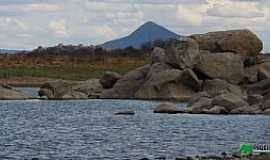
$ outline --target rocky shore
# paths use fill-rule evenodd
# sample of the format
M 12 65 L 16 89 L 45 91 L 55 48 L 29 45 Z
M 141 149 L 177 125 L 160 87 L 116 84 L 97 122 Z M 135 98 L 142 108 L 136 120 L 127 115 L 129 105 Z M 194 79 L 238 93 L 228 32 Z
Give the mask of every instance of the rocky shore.
M 257 155 L 253 155 L 242 157 L 238 154 L 228 155 L 225 153 L 220 154 L 222 155 L 214 155 L 202 156 L 196 155 L 198 156 L 179 156 L 174 159 L 177 160 L 270 160 L 270 154 L 266 153 L 259 154 Z M 134 158 L 134 160 L 138 159 L 139 160 L 167 160 L 167 158 L 165 157 L 157 157 L 153 159 L 145 158 Z M 24 159 L 27 160 L 39 160 L 39 158 L 33 158 L 31 159 Z
M 161 100 L 183 100 L 188 102 L 186 109 L 181 111 L 177 110 L 176 113 L 189 113 L 196 114 L 200 113 L 209 114 L 270 114 L 270 57 L 260 53 L 263 47 L 263 43 L 255 34 L 248 30 L 233 30 L 229 31 L 222 31 L 203 34 L 192 35 L 187 37 L 166 41 L 163 48 L 154 48 L 151 58 L 151 62 L 132 71 L 123 76 L 113 72 L 106 72 L 103 76 L 98 79 L 92 79 L 74 84 L 59 80 L 45 83 L 40 88 L 39 95 L 43 98 L 52 99 L 87 99 L 91 98 L 110 99 L 141 99 L 152 100 L 156 99 Z
M 239 154 L 227 155 L 225 152 L 220 155 L 216 155 L 200 156 L 198 155 L 193 157 L 191 156 L 180 156 L 175 158 L 175 160 L 270 160 L 270 154 L 266 153 L 257 154 L 257 155 L 242 156 L 242 158 Z M 157 160 L 166 160 L 166 157 L 158 157 L 154 159 Z M 139 159 L 141 160 L 150 160 L 152 159 L 145 158 Z

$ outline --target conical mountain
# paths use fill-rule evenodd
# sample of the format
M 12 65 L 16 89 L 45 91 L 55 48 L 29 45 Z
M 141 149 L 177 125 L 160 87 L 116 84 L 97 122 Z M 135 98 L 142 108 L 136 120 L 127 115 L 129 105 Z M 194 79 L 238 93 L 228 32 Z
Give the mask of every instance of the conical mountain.
M 147 42 L 152 41 L 159 39 L 165 40 L 171 38 L 176 38 L 178 35 L 175 33 L 169 30 L 164 27 L 157 24 L 153 22 L 149 21 L 150 22 L 147 22 L 141 26 L 139 28 L 129 35 L 125 37 L 107 42 L 102 45 L 102 47 L 111 49 L 122 48 L 130 47 L 131 46 L 135 48 L 140 48 L 143 44 Z

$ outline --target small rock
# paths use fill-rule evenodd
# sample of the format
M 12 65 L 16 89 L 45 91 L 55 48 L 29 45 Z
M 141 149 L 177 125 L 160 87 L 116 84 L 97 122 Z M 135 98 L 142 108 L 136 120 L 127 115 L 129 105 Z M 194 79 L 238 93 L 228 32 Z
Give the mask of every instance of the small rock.
M 206 159 L 209 160 L 207 159 L 212 160 L 225 160 L 223 158 L 215 155 L 209 155 L 211 156 L 207 156 Z
M 173 114 L 180 113 L 181 111 L 177 109 L 176 105 L 172 103 L 166 102 L 167 103 L 163 103 L 158 106 L 154 109 L 154 113 L 164 113 Z
M 113 87 L 116 82 L 122 77 L 120 74 L 113 72 L 108 71 L 104 73 L 100 80 L 100 82 L 103 87 L 104 88 L 108 89 Z
M 183 157 L 185 156 L 181 157 L 176 157 L 176 159 L 174 160 L 187 160 L 187 157 Z
M 208 113 L 209 114 L 226 114 L 229 112 L 226 110 L 227 109 L 221 106 L 215 106 L 209 110 Z
M 223 94 L 215 97 L 213 100 L 212 104 L 214 105 L 221 106 L 225 107 L 228 111 L 230 111 L 236 108 L 247 106 L 248 106 L 248 103 L 243 100 L 242 98 L 237 95 L 229 93 L 230 94 Z
M 162 156 L 160 157 L 154 158 L 157 160 L 166 160 L 166 157 Z
M 135 111 L 131 110 L 123 110 L 125 111 L 120 111 L 113 114 L 117 115 L 134 115 L 135 113 Z
M 207 110 L 211 108 L 212 100 L 209 98 L 205 97 L 201 97 L 197 99 L 197 101 L 194 100 L 194 99 L 189 102 L 187 106 L 189 108 L 190 108 L 192 113 L 201 113 L 204 109 L 208 109 Z
M 139 159 L 142 160 L 151 160 L 147 158 L 141 158 L 143 159 Z

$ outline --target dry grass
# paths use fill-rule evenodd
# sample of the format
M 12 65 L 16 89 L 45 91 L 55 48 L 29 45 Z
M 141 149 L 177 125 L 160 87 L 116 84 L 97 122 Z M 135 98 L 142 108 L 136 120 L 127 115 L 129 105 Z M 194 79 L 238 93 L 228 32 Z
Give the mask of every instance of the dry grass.
M 41 77 L 62 79 L 69 80 L 84 80 L 101 76 L 104 72 L 108 70 L 124 74 L 133 69 L 143 65 L 147 63 L 147 58 L 143 57 L 95 57 L 97 58 L 89 57 L 67 57 L 63 56 L 51 57 L 37 57 L 1 56 L 0 59 L 1 62 L 0 67 L 0 78 L 25 77 Z

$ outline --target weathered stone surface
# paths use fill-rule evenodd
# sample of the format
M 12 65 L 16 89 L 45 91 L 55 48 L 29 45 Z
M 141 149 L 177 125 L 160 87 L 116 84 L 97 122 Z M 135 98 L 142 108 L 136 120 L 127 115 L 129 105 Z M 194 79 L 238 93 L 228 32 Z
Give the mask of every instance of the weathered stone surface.
M 202 83 L 198 78 L 194 72 L 190 69 L 185 69 L 182 73 L 181 77 L 181 81 L 184 85 L 189 87 L 190 88 L 194 91 L 197 92 L 201 90 L 201 85 Z
M 270 109 L 270 100 L 266 100 L 265 102 L 264 100 L 262 107 L 261 106 L 262 110 Z
M 250 83 L 254 83 L 258 81 L 258 67 L 256 66 L 250 66 L 252 67 L 245 68 L 244 71 L 245 77 L 247 82 Z
M 198 101 L 198 99 L 199 101 L 201 97 L 210 98 L 212 97 L 206 92 L 199 92 L 195 94 L 189 99 L 188 104 L 188 106 Z
M 264 62 L 266 63 L 262 63 L 257 65 L 256 66 L 258 70 L 258 79 L 259 81 L 264 80 L 270 78 L 270 62 Z
M 241 88 L 239 86 L 231 84 L 224 80 L 216 79 L 212 80 L 206 80 L 203 84 L 203 91 L 208 93 L 209 95 L 214 96 L 215 96 L 226 93 L 232 93 L 236 95 L 241 96 L 243 95 Z
M 99 97 L 101 94 L 103 90 L 103 88 L 99 80 L 97 79 L 92 79 L 88 80 L 78 85 L 72 86 L 72 92 L 79 92 L 84 93 L 80 95 L 86 94 L 85 95 L 89 98 L 99 98 Z M 78 97 L 79 95 L 78 93 L 77 96 L 75 96 L 77 94 L 72 93 L 72 95 L 74 95 L 74 97 Z M 82 98 L 85 98 L 83 95 Z
M 247 91 L 248 95 L 259 94 L 259 95 L 263 95 L 263 96 L 267 94 L 270 90 L 269 91 L 270 87 L 270 79 L 265 79 L 267 80 L 263 80 L 259 82 L 252 84 L 248 86 L 247 87 Z
M 212 106 L 212 99 L 208 97 L 202 93 L 199 93 L 199 94 L 195 96 L 188 102 L 187 107 L 188 108 L 190 108 L 191 112 L 194 113 L 200 113 L 204 111 L 205 109 L 207 110 L 211 108 Z
M 231 30 L 229 31 L 225 31 L 211 32 L 204 34 L 200 34 L 189 36 L 194 39 L 198 42 L 198 43 L 201 50 L 208 50 L 212 52 L 233 52 L 238 54 L 245 59 L 247 57 L 251 56 L 255 56 L 260 53 L 260 52 L 263 48 L 263 44 L 261 40 L 254 34 L 249 30 Z
M 165 45 L 164 49 L 165 49 L 166 58 L 166 62 L 171 65 L 177 68 L 183 69 L 188 68 L 192 68 L 193 66 L 196 62 L 197 57 L 199 54 L 199 48 L 198 43 L 194 40 L 190 38 L 180 38 L 182 39 L 172 40 L 168 41 Z
M 45 96 L 49 98 L 47 99 L 79 99 L 94 98 L 98 98 L 101 93 L 103 88 L 102 87 L 98 79 L 93 79 L 81 83 L 79 84 L 74 84 L 64 81 L 57 81 L 45 83 L 46 84 L 42 85 L 39 91 L 39 96 L 41 97 Z
M 54 97 L 57 99 L 88 99 L 88 95 L 84 93 L 80 92 L 72 91 L 67 93 L 66 93 L 60 97 Z
M 100 82 L 103 87 L 103 88 L 108 89 L 112 88 L 116 82 L 120 79 L 121 79 L 122 76 L 120 74 L 113 72 L 108 71 L 104 73 L 100 80 Z
M 249 106 L 247 102 L 245 102 L 242 98 L 237 95 L 230 93 L 226 94 L 223 94 L 215 97 L 212 102 L 213 105 L 221 106 L 225 107 L 228 111 L 230 111 L 236 108 L 247 106 Z
M 158 63 L 167 63 L 166 60 L 166 56 L 165 49 L 159 47 L 155 47 L 151 55 L 151 64 Z
M 228 114 L 228 111 L 226 110 L 227 109 L 221 106 L 215 106 L 213 107 L 206 112 L 209 114 Z
M 233 109 L 232 109 L 230 113 L 233 114 L 256 114 L 262 111 L 261 110 L 259 107 L 256 107 L 252 106 L 254 107 L 250 106 L 242 106 L 244 107 L 240 107 Z
M 228 52 L 225 52 L 221 53 L 216 53 L 204 54 L 200 55 L 198 62 L 195 67 L 197 71 L 198 71 L 211 79 L 220 79 L 225 80 L 231 83 L 236 84 L 240 83 L 243 80 L 244 76 L 244 70 L 243 63 L 240 56 L 233 54 L 235 53 Z
M 194 94 L 194 91 L 185 85 L 181 82 L 182 71 L 181 71 L 177 69 L 173 69 L 169 66 L 165 64 L 159 63 L 155 63 L 157 64 L 153 64 L 149 72 L 146 77 L 146 81 L 135 94 L 135 97 L 141 99 L 184 99 L 188 98 Z
M 263 100 L 264 101 L 270 100 L 270 92 L 269 92 L 265 94 L 264 93 Z M 268 89 L 267 90 L 268 92 Z
M 71 92 L 71 90 L 72 84 L 68 83 L 69 82 L 58 80 L 60 81 L 49 82 L 42 85 L 39 91 L 39 95 L 40 97 L 45 96 L 49 98 L 50 99 L 56 99 L 60 98 L 66 94 Z
M 22 100 L 30 98 L 19 91 L 15 90 L 10 87 L 2 86 L 0 84 L 0 100 Z
M 248 95 L 247 100 L 247 101 L 249 104 L 250 105 L 259 104 L 263 102 L 264 97 L 260 95 L 256 94 L 252 95 Z
M 159 105 L 155 108 L 154 107 L 154 111 L 152 112 L 157 113 L 163 113 L 174 114 L 182 112 L 178 109 L 177 110 L 177 106 L 176 105 L 172 103 L 166 102 L 167 103 L 163 103 Z
M 145 78 L 150 69 L 150 65 L 147 65 L 143 66 L 131 71 L 118 80 L 112 89 L 104 90 L 101 96 L 101 98 L 134 98 L 135 93 L 136 93 L 143 84 L 145 82 Z

